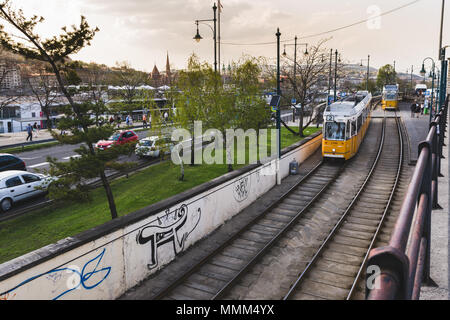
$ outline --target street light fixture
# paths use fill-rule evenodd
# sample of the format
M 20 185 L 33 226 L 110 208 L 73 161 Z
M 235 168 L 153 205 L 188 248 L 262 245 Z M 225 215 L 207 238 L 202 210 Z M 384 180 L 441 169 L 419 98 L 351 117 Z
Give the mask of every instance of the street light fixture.
M 363 66 L 362 62 L 365 61 L 367 61 L 367 67 L 366 84 L 366 91 L 370 90 L 369 89 L 368 87 L 369 83 L 370 69 L 370 56 L 369 54 L 367 59 L 361 59 L 361 65 L 360 63 L 361 68 Z
M 435 60 L 430 57 L 428 57 L 424 59 L 422 64 L 422 68 L 420 72 L 421 75 L 424 76 L 424 80 L 425 78 L 426 72 L 425 65 L 425 61 L 429 59 L 432 61 L 432 68 L 430 72 L 432 80 L 431 100 L 430 105 L 430 124 L 432 121 L 433 106 L 434 90 L 435 70 Z
M 206 25 L 210 27 L 213 33 L 214 45 L 214 69 L 216 73 L 218 72 L 217 61 L 217 17 L 216 12 L 218 8 L 217 7 L 215 2 L 213 8 L 213 19 L 209 19 L 197 20 L 195 22 L 197 26 L 197 32 L 193 39 L 198 43 L 199 41 L 203 39 L 200 35 L 199 32 L 199 23 L 205 24 Z M 202 22 L 213 22 L 214 26 L 214 28 L 213 28 L 208 24 Z

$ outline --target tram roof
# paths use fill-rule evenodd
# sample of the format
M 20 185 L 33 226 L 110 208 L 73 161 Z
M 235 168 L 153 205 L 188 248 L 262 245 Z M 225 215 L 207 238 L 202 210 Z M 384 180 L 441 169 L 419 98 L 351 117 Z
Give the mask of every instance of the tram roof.
M 329 115 L 347 117 L 358 115 L 365 106 L 370 98 L 368 93 L 362 93 L 357 95 L 365 97 L 356 104 L 357 99 L 351 99 L 339 102 L 333 103 L 327 107 L 324 113 L 324 116 Z

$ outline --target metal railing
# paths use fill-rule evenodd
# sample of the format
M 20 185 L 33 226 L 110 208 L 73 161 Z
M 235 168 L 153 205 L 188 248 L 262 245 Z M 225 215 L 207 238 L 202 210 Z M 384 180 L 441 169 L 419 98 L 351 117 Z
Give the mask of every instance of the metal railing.
M 404 200 L 388 246 L 377 248 L 371 251 L 367 265 L 366 278 L 366 300 L 419 300 L 422 283 L 431 284 L 430 271 L 431 223 L 431 210 L 440 208 L 438 204 L 438 177 L 441 176 L 440 171 L 447 121 L 449 97 L 431 124 L 427 139 L 419 144 L 419 158 Z

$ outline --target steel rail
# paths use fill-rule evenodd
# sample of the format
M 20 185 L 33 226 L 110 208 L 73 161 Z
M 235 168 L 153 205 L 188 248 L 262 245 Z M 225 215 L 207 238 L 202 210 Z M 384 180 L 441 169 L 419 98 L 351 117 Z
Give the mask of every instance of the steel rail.
M 323 160 L 317 165 L 302 178 L 293 186 L 288 190 L 278 199 L 267 208 L 263 212 L 253 219 L 237 232 L 233 236 L 223 243 L 213 251 L 207 255 L 203 258 L 197 263 L 184 273 L 178 277 L 167 286 L 158 292 L 153 299 L 155 300 L 159 300 L 170 294 L 170 292 L 174 289 L 190 276 L 196 272 L 200 268 L 204 265 L 211 259 L 222 251 L 228 246 L 235 240 L 245 232 L 249 230 L 257 221 L 265 217 L 266 214 L 270 212 L 285 199 L 302 184 L 308 179 L 312 177 L 316 173 L 319 168 L 323 166 L 324 162 Z M 338 175 L 342 168 L 335 174 Z M 221 291 L 223 291 L 223 287 Z
M 346 166 L 345 163 L 338 171 L 332 179 L 323 187 L 319 191 L 302 210 L 298 212 L 286 226 L 281 230 L 258 252 L 256 256 L 251 260 L 226 284 L 222 288 L 218 293 L 211 298 L 211 300 L 217 300 L 222 298 L 226 293 L 257 261 L 288 231 L 292 226 L 296 224 L 298 219 L 304 214 L 329 187 L 333 183 L 335 182 L 337 178 Z
M 379 223 L 368 249 L 363 261 L 359 269 L 355 279 L 347 296 L 346 300 L 350 300 L 361 276 L 366 265 L 370 252 L 374 245 L 380 231 L 383 225 L 387 214 L 391 206 L 393 198 L 397 189 L 398 184 L 400 179 L 401 172 L 403 168 L 404 154 L 403 149 L 403 145 L 402 132 L 399 119 L 395 112 L 399 137 L 400 147 L 400 154 L 397 173 L 396 174 L 395 182 L 393 187 L 387 204 L 382 217 Z
M 359 190 L 339 220 L 325 239 L 320 247 L 301 274 L 293 284 L 288 292 L 282 300 L 288 300 L 293 294 L 304 277 L 306 275 L 317 260 L 325 247 L 329 241 L 334 235 L 341 225 L 365 188 L 373 173 L 377 165 L 383 149 L 385 137 L 386 118 L 384 118 L 383 123 L 382 133 L 382 137 L 377 155 L 367 176 L 365 180 Z

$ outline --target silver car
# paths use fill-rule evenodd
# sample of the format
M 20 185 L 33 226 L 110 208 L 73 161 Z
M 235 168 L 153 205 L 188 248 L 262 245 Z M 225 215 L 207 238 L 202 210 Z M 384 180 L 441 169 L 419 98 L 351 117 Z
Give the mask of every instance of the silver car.
M 137 156 L 141 158 L 147 157 L 158 158 L 161 154 L 161 149 L 163 149 L 166 154 L 170 154 L 174 146 L 174 144 L 170 138 L 161 137 L 155 136 L 151 136 L 153 137 L 148 137 L 141 140 L 137 143 L 135 151 Z
M 32 173 L 25 171 L 12 170 L 10 171 L 0 172 L 0 206 L 3 212 L 10 210 L 14 203 L 28 199 L 46 193 L 49 184 L 56 179 L 42 174 Z

